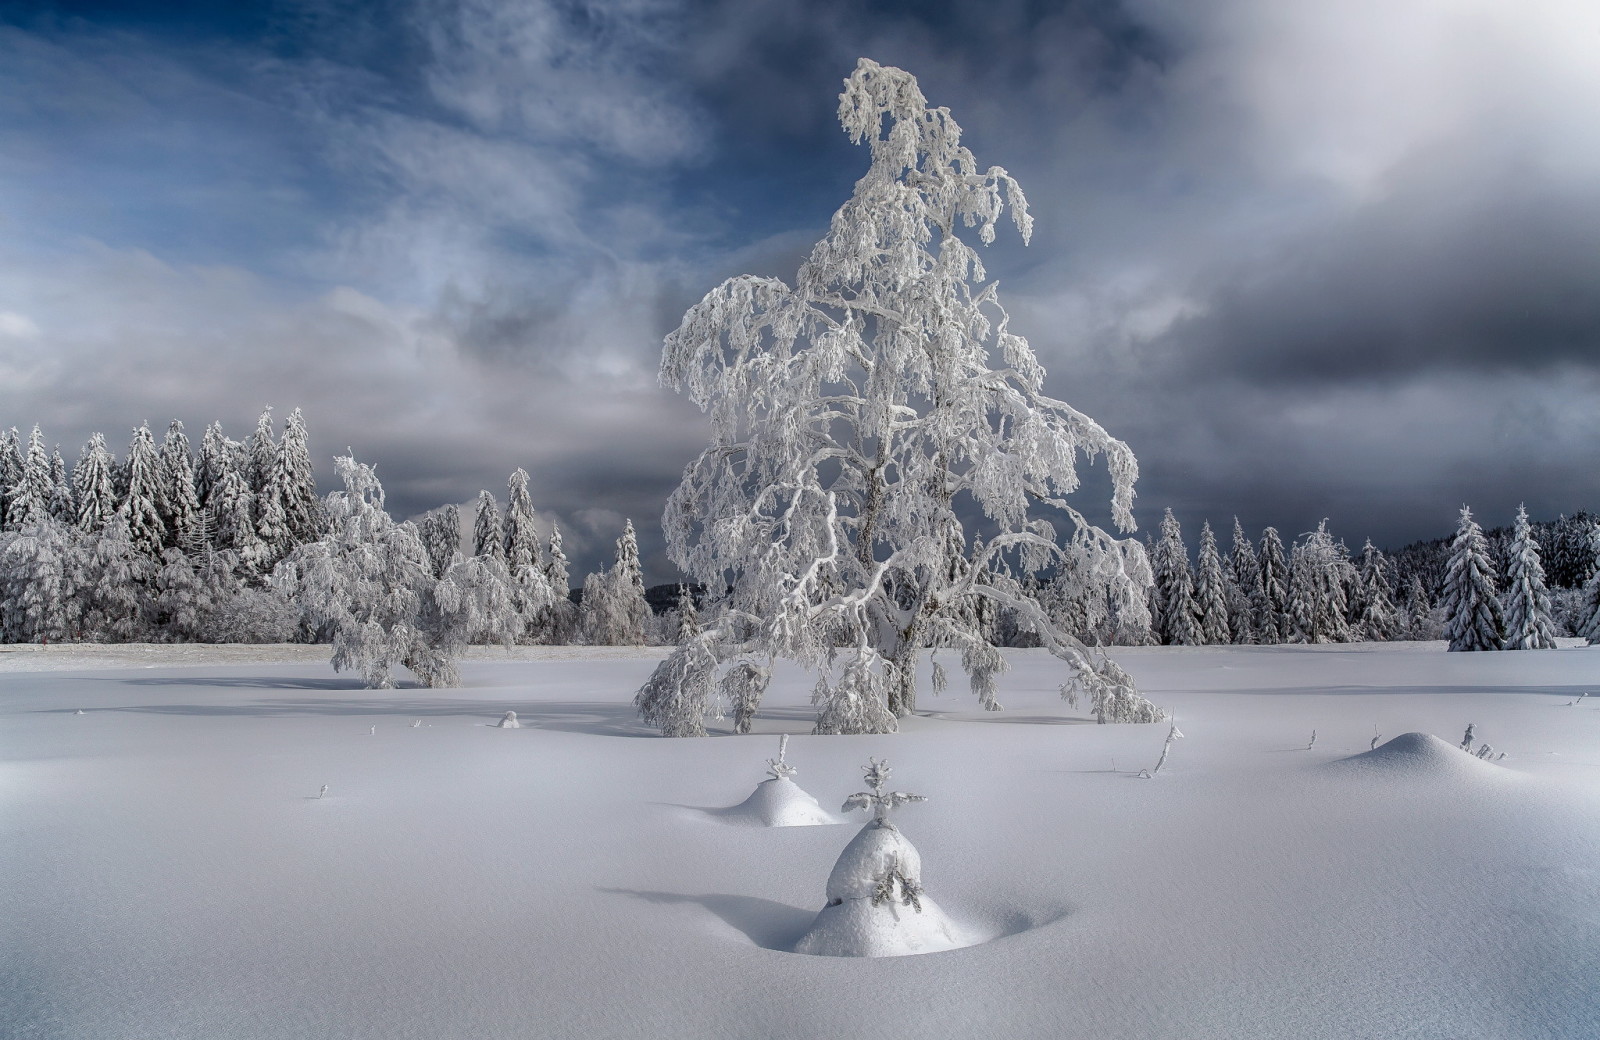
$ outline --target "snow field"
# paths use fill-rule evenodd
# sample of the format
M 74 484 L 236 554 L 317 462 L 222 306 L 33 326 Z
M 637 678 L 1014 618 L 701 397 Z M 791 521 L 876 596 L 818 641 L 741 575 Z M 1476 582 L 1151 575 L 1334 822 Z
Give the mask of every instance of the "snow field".
M 963 691 L 933 698 L 894 736 L 810 737 L 806 677 L 781 668 L 751 737 L 669 741 L 649 735 L 626 702 L 655 659 L 468 660 L 463 690 L 362 691 L 321 664 L 269 662 L 7 675 L 0 682 L 0 875 L 0 1017 L 18 1038 L 975 1036 L 1196 1038 L 1287 1037 L 1567 1038 L 1600 1035 L 1593 981 L 1600 973 L 1600 703 L 1564 706 L 1600 677 L 1600 652 L 1587 649 L 1447 655 L 1433 645 L 1121 650 L 1118 654 L 1152 699 L 1174 712 L 1184 736 L 1155 780 L 1135 778 L 1158 757 L 1166 725 L 1095 727 L 1055 695 L 1059 664 L 1036 652 L 1007 652 L 1015 670 L 1001 678 L 1002 713 L 983 713 Z M 817 917 L 831 867 L 866 817 L 849 813 L 846 827 L 735 827 L 705 812 L 739 803 L 762 778 L 781 731 L 799 783 L 830 811 L 859 789 L 868 755 L 890 760 L 894 787 L 929 796 L 893 816 L 922 857 L 924 890 L 958 925 L 1000 937 L 948 953 L 865 960 L 786 953 Z M 1417 730 L 1457 743 L 1467 722 L 1509 758 L 1377 769 L 1335 763 L 1368 750 L 1375 723 L 1386 739 Z M 522 729 L 493 728 L 512 709 Z

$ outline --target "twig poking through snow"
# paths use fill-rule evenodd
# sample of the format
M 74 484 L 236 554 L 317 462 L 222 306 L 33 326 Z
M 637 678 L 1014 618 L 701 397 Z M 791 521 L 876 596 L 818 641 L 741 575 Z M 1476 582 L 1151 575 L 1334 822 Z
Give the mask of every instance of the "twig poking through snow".
M 1138 776 L 1145 779 L 1153 778 L 1159 772 L 1167 758 L 1170 748 L 1175 740 L 1184 737 L 1177 729 L 1174 721 L 1164 742 L 1161 754 L 1153 770 L 1141 770 Z
M 375 736 L 376 728 L 374 724 L 369 730 L 369 735 Z
M 1577 698 L 1569 702 L 1568 706 L 1577 706 L 1587 697 L 1588 693 L 1587 691 L 1582 691 Z M 78 714 L 82 714 L 81 710 Z
M 1317 731 L 1313 728 L 1309 741 L 1305 750 L 1311 750 L 1315 745 L 1317 737 Z
M 410 728 L 422 728 L 422 719 L 418 719 L 413 721 Z
M 1475 724 L 1469 723 L 1467 727 L 1461 744 L 1459 745 L 1461 750 L 1470 752 L 1474 734 Z
M 1380 742 L 1381 735 L 1376 724 L 1374 727 L 1374 735 L 1370 744 L 1369 750 L 1375 750 Z
M 779 754 L 777 759 L 769 759 L 769 773 L 773 779 L 788 779 L 797 773 L 797 769 L 785 761 L 786 748 L 789 737 L 786 733 L 780 736 Z
M 318 799 L 320 799 L 324 797 L 328 791 L 329 787 L 325 783 L 321 788 L 319 792 Z

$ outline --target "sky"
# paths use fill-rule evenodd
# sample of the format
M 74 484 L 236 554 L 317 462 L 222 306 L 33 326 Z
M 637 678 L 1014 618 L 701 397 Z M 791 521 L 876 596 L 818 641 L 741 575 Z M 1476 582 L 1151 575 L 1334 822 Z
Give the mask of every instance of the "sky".
M 136 424 L 182 419 L 194 440 L 212 420 L 243 438 L 263 407 L 304 410 L 325 492 L 336 453 L 374 463 L 398 517 L 503 489 L 512 469 L 527 468 L 536 508 L 561 523 L 577 580 L 607 559 L 625 517 L 638 525 L 650 582 L 677 579 L 661 550 L 661 506 L 710 431 L 697 409 L 657 383 L 662 338 L 707 290 L 741 272 L 789 279 L 868 163 L 835 122 L 841 82 L 862 55 L 913 72 L 932 105 L 948 106 L 981 164 L 1007 167 L 1027 194 L 1036 230 L 1026 249 L 1007 227 L 985 255 L 1005 306 L 1048 370 L 1047 391 L 1095 417 L 1140 458 L 1137 517 L 1147 532 L 1171 506 L 1193 545 L 1201 521 L 1300 534 L 1326 516 L 1336 536 L 1390 547 L 1450 532 L 1464 503 L 1488 526 L 1509 523 L 1520 501 L 1536 519 L 1600 507 L 1600 11 L 1590 0 L 1473 0 L 956 2 L 586 0 L 23 4 L 0 0 L 0 426 L 40 427 L 71 461 L 94 430 L 122 454 Z

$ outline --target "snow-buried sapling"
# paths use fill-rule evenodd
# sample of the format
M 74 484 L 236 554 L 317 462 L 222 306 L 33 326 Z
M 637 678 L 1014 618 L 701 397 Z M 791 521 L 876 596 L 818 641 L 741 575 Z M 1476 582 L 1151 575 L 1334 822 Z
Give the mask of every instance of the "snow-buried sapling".
M 504 728 L 513 729 L 522 727 L 514 710 L 508 710 L 500 720 L 496 723 L 496 728 Z
M 769 778 L 758 784 L 754 792 L 741 804 L 723 811 L 725 815 L 745 818 L 769 827 L 832 825 L 841 822 L 823 809 L 816 799 L 796 784 L 792 778 L 798 770 L 785 759 L 788 737 L 786 733 L 780 737 L 779 757 L 768 760 Z
M 885 791 L 891 769 L 873 758 L 864 773 L 872 791 L 856 793 L 844 802 L 843 810 L 872 809 L 874 817 L 843 850 L 829 877 L 826 890 L 827 902 L 806 934 L 797 942 L 796 953 L 848 957 L 883 957 L 943 951 L 971 945 L 979 941 L 958 928 L 922 890 L 920 854 L 887 817 L 891 810 L 905 803 L 925 800 L 923 796 Z

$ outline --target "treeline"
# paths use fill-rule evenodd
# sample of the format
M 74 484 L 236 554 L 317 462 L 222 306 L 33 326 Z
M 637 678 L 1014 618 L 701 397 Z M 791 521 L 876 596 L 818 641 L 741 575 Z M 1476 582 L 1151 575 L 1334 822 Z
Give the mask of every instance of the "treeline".
M 504 601 L 491 594 L 464 639 L 633 644 L 674 641 L 695 607 L 687 595 L 660 616 L 648 607 L 631 522 L 618 542 L 616 563 L 585 579 L 582 595 L 571 592 L 559 527 L 542 536 L 523 469 L 511 474 L 504 511 L 491 493 L 482 491 L 467 554 L 456 506 L 443 506 L 414 523 L 395 523 L 383 509 L 383 490 L 369 468 L 341 459 L 345 489 L 319 499 L 304 418 L 298 408 L 288 414 L 279 437 L 267 408 L 249 437 L 235 441 L 213 422 L 194 452 L 182 422 L 173 419 L 159 445 L 146 423 L 135 429 L 125 456 L 116 458 L 99 432 L 92 436 L 69 471 L 59 447 L 49 450 L 37 425 L 25 441 L 14 427 L 0 437 L 0 637 L 9 642 L 235 642 L 336 641 L 341 626 L 374 624 L 397 647 L 407 626 L 446 631 L 454 580 L 478 591 L 503 585 Z M 376 589 L 393 601 L 385 607 L 361 602 Z
M 1461 564 L 1466 527 L 1454 538 L 1415 543 L 1389 557 L 1366 540 L 1358 554 L 1331 533 L 1326 520 L 1289 543 L 1271 526 L 1253 541 L 1235 518 L 1230 549 L 1224 553 L 1208 521 L 1203 523 L 1193 563 L 1178 520 L 1168 508 L 1161 523 L 1159 538 L 1146 544 L 1152 582 L 1145 610 L 1114 609 L 1100 597 L 1101 584 L 1069 565 L 1037 591 L 1054 619 L 1090 643 L 1129 645 L 1257 644 L 1452 639 L 1451 624 L 1462 610 Z M 1470 595 L 1482 610 L 1491 597 L 1503 621 L 1498 644 L 1484 649 L 1529 645 L 1529 629 L 1554 636 L 1590 635 L 1600 590 L 1593 577 L 1600 566 L 1600 528 L 1588 513 L 1537 524 L 1521 513 L 1517 524 L 1475 536 L 1483 543 L 1472 560 L 1480 579 Z M 1029 633 L 1008 626 L 1002 617 L 996 627 L 995 640 L 1008 645 L 1029 645 Z M 1542 543 L 1554 546 L 1548 570 L 1541 564 Z

